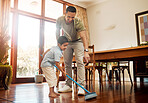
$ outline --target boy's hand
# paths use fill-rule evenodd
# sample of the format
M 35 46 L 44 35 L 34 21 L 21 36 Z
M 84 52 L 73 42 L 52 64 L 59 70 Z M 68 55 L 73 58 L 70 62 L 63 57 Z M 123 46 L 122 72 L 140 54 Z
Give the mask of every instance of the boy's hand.
M 65 76 L 69 74 L 66 73 L 67 72 L 63 73 L 64 77 L 67 77 Z

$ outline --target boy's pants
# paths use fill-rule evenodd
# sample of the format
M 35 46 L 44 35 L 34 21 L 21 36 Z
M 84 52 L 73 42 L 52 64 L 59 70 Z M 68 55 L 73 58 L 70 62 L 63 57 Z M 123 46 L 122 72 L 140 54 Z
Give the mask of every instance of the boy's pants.
M 55 72 L 54 67 L 44 67 L 46 68 L 42 68 L 43 72 L 45 76 L 45 78 L 50 88 L 51 87 L 57 86 L 57 82 L 56 71 Z
M 68 46 L 64 52 L 64 60 L 66 73 L 68 73 L 71 78 L 72 76 L 72 65 L 73 53 L 75 53 L 75 57 L 77 65 L 78 82 L 79 84 L 84 86 L 85 76 L 85 69 L 83 61 L 84 54 L 84 50 L 83 43 L 79 41 L 75 41 L 77 42 L 70 42 Z M 72 87 L 72 82 L 68 77 L 66 80 L 66 85 L 68 85 L 68 86 Z

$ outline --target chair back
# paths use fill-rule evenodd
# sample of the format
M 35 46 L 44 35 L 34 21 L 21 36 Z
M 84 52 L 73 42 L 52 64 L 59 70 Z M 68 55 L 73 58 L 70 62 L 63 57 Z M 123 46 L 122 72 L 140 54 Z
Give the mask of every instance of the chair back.
M 89 54 L 91 58 L 90 57 L 89 65 L 93 65 L 94 67 L 95 63 L 95 58 L 94 45 L 88 47 Z
M 45 54 L 49 51 L 51 50 L 49 49 L 47 50 L 42 54 L 42 58 L 44 58 Z

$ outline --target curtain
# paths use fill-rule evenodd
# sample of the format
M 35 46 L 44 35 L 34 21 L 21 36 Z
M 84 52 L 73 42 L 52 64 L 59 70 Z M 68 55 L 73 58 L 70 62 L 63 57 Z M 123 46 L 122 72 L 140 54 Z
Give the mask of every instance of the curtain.
M 4 29 L 4 27 L 7 28 L 7 32 L 8 30 L 9 25 L 8 27 L 9 24 L 9 20 L 10 6 L 10 0 L 0 0 L 0 25 L 1 29 L 0 27 L 1 31 L 3 27 Z
M 10 38 L 8 33 L 9 31 L 9 21 L 10 7 L 10 0 L 0 0 L 0 45 L 1 43 L 0 50 L 0 62 L 6 61 L 8 56 L 8 51 L 9 47 L 8 42 Z
M 88 44 L 90 44 L 90 36 L 89 32 L 88 21 L 87 16 L 86 9 L 78 6 L 75 6 L 77 10 L 76 17 L 80 18 L 82 21 L 86 29 L 86 33 Z

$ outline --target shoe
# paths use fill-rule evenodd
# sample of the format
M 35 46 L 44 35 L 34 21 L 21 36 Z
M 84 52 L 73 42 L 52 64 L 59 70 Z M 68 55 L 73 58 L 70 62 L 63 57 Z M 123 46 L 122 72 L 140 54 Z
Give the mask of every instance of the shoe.
M 78 87 L 78 95 L 80 96 L 84 96 L 85 95 L 85 91 L 80 87 Z
M 64 87 L 58 90 L 59 93 L 72 92 L 72 88 L 66 85 Z

